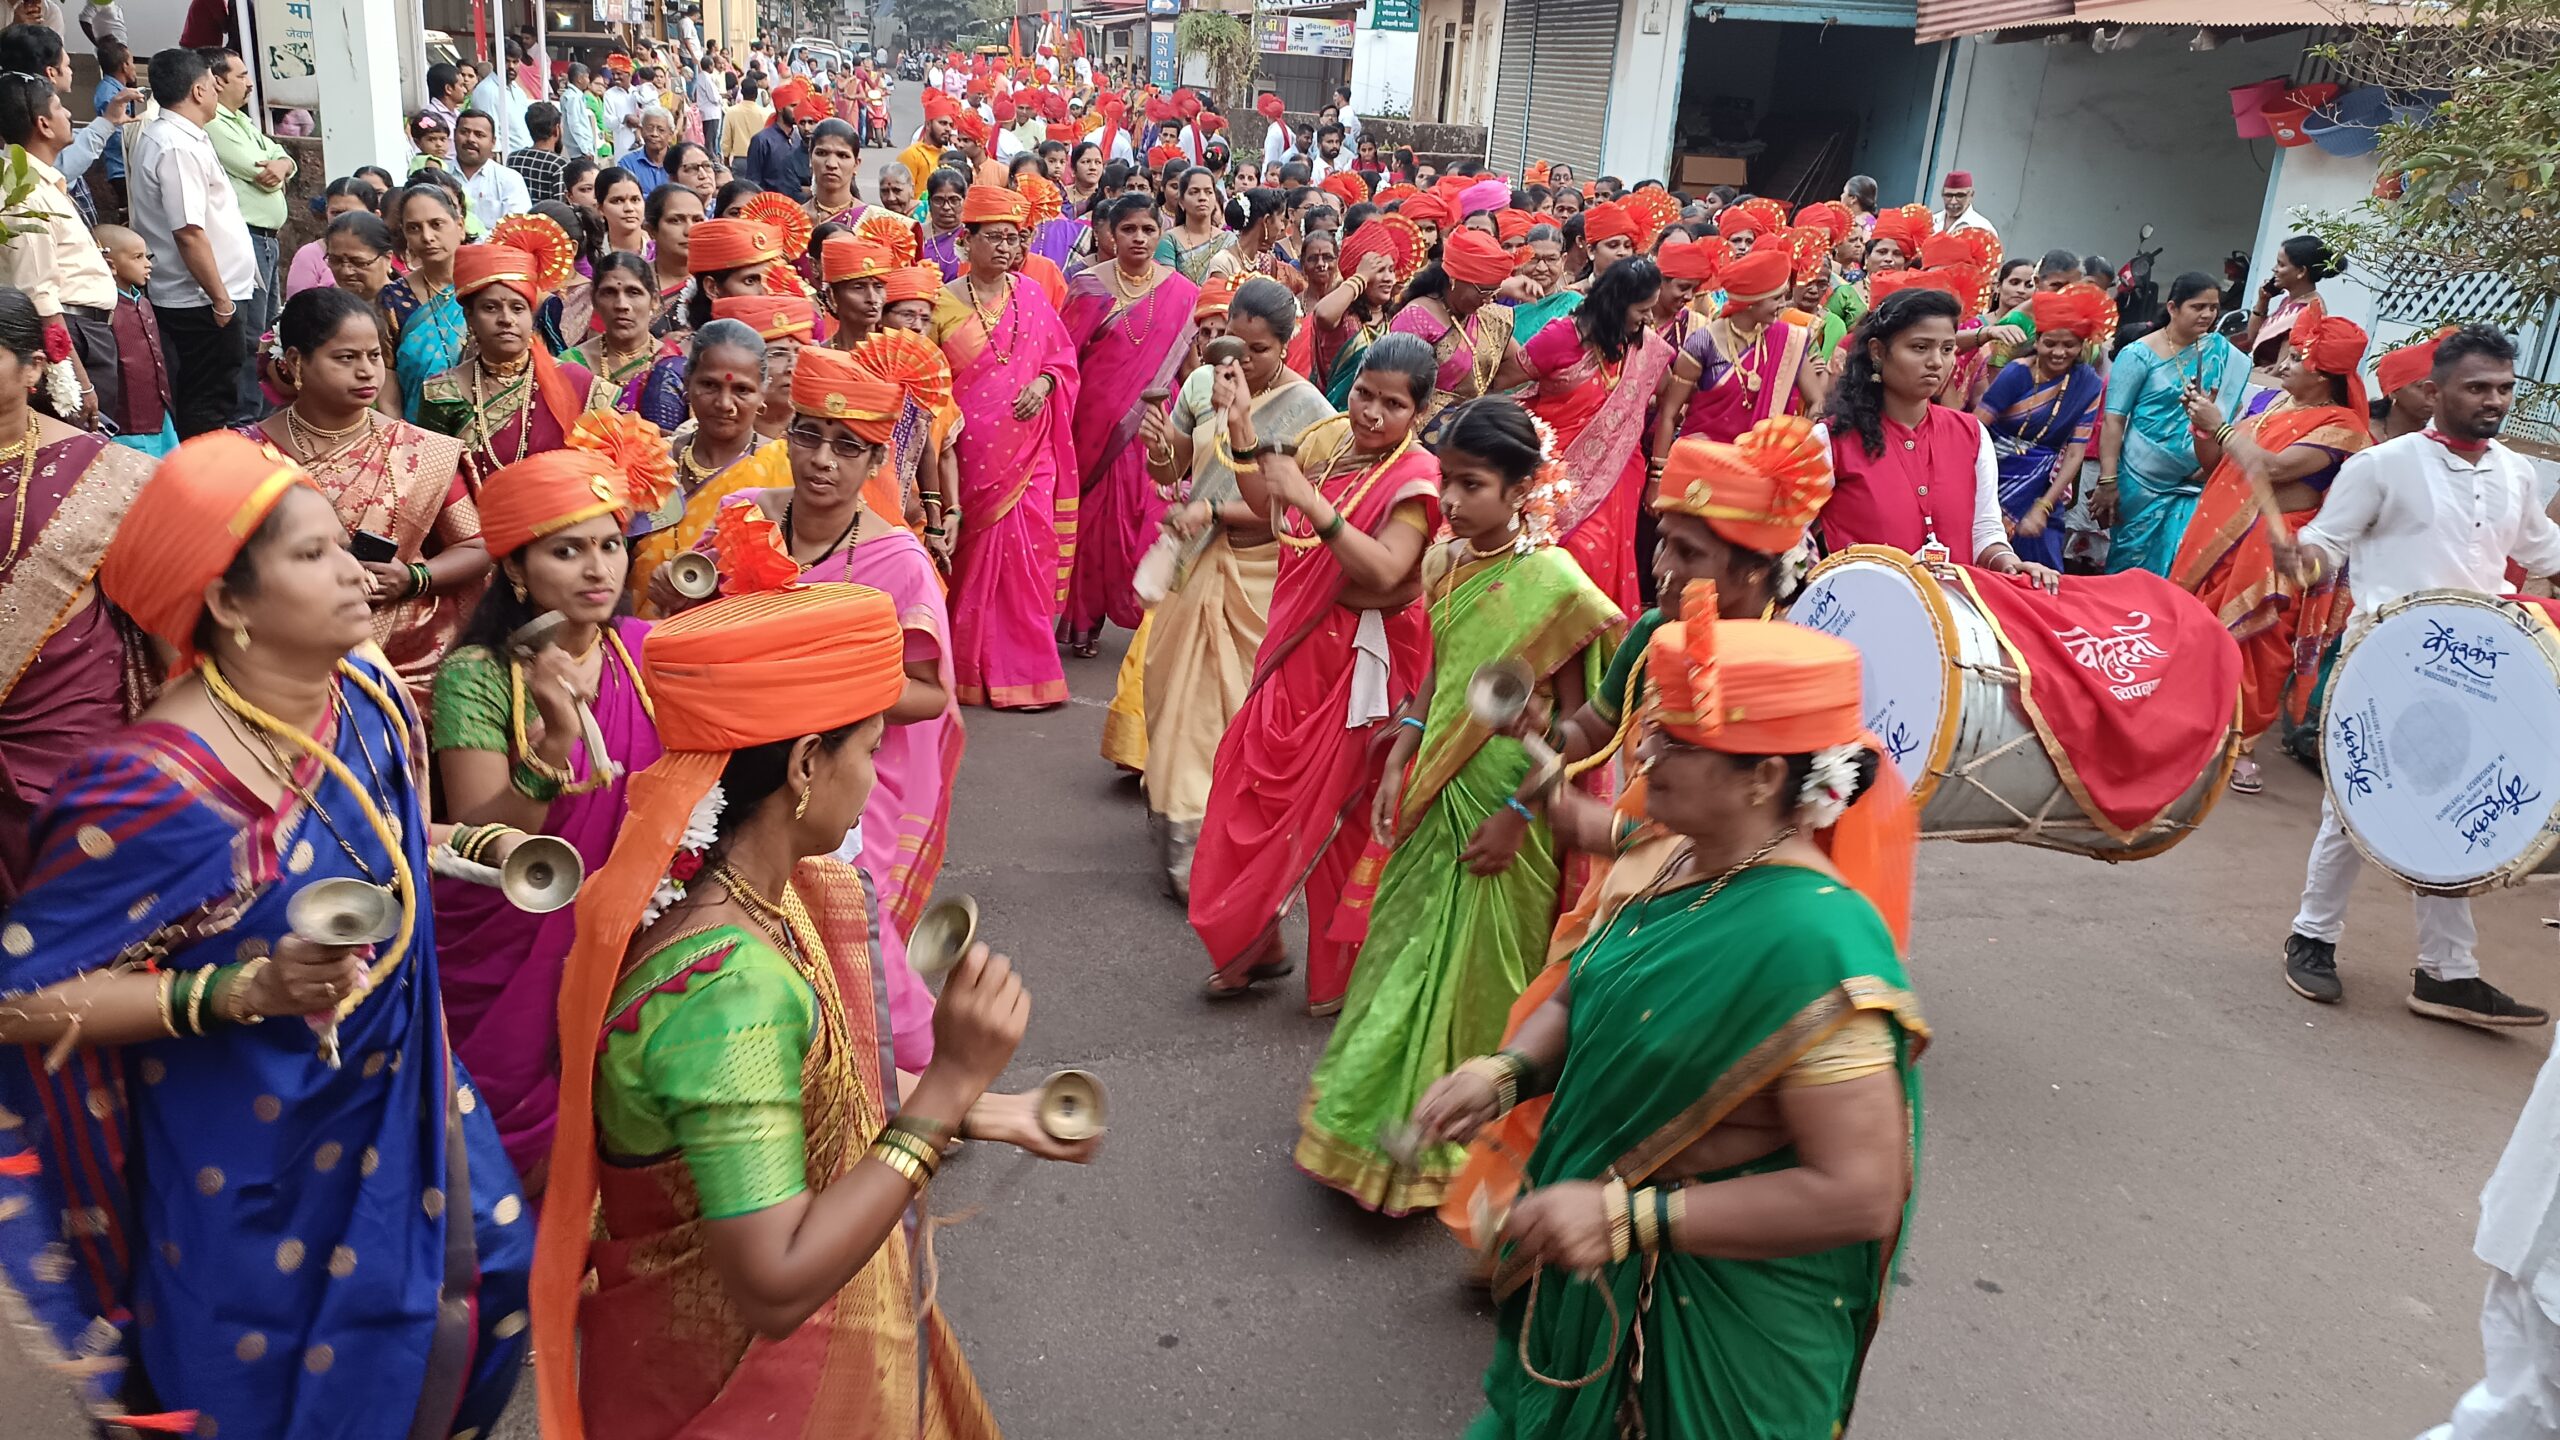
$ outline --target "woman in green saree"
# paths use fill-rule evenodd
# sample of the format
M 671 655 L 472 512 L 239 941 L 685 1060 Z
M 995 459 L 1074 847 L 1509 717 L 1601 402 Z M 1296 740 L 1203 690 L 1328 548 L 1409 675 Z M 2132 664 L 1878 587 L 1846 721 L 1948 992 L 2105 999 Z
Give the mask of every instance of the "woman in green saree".
M 1659 698 L 1643 748 L 1651 819 L 1676 837 L 1654 879 L 1598 913 L 1563 986 L 1499 1054 L 1472 1059 L 1431 1089 L 1412 1119 L 1421 1141 L 1465 1140 L 1525 1096 L 1554 1091 L 1523 1195 L 1479 1230 L 1498 1236 L 1499 1338 L 1470 1440 L 1596 1440 L 1631 1433 L 1696 1440 L 1835 1436 L 1846 1421 L 1908 1216 L 1921 1126 L 1915 1061 L 1928 1038 L 1884 919 L 1908 893 L 1913 818 L 1899 782 L 1861 727 L 1858 655 L 1839 639 L 1778 621 L 1718 621 L 1712 585 L 1688 586 L 1681 621 L 1655 633 L 1647 660 Z
M 1390 1156 L 1380 1137 L 1408 1116 L 1424 1085 L 1500 1041 L 1509 1007 L 1543 960 L 1557 908 L 1561 854 L 1548 827 L 1515 795 L 1532 768 L 1520 741 L 1488 731 L 1468 713 L 1467 682 L 1481 664 L 1518 659 L 1537 677 L 1536 715 L 1574 714 L 1607 660 L 1605 640 L 1624 626 L 1619 608 L 1554 540 L 1552 515 L 1540 435 L 1517 403 L 1496 396 L 1451 410 L 1439 451 L 1443 513 L 1454 538 L 1424 556 L 1434 663 L 1420 690 L 1401 710 L 1371 819 L 1374 839 L 1332 924 L 1336 940 L 1364 922 L 1367 929 L 1339 1023 L 1310 1083 L 1295 1159 L 1301 1169 L 1366 1206 L 1396 1216 L 1436 1206 L 1464 1158 L 1463 1146 L 1445 1143 L 1408 1164 Z

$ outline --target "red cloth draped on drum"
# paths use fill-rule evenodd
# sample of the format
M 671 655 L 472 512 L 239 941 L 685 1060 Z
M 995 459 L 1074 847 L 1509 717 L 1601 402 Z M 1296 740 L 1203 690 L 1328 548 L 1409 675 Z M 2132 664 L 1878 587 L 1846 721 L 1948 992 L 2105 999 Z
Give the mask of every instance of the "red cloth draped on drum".
M 2050 596 L 2028 579 L 1965 566 L 1959 573 L 1968 591 L 2000 631 L 2004 649 L 2020 673 L 2018 699 L 2063 780 L 2090 820 L 2119 840 L 2127 840 L 2156 823 L 2207 769 L 2220 765 L 2229 751 L 2242 672 L 2239 647 L 2215 615 L 2184 590 L 2149 572 L 2069 578 Z

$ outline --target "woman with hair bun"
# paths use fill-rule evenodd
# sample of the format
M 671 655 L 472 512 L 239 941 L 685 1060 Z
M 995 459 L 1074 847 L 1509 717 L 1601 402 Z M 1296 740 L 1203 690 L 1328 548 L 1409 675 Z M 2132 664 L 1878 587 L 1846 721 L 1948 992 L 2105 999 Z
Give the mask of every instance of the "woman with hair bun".
M 1570 715 L 1584 702 L 1603 665 L 1599 641 L 1623 627 L 1622 611 L 1555 539 L 1557 491 L 1565 488 L 1527 412 L 1506 397 L 1471 401 L 1448 412 L 1438 450 L 1442 515 L 1453 538 L 1427 552 L 1421 569 L 1432 634 L 1432 666 L 1394 716 L 1393 740 L 1368 820 L 1372 842 L 1355 876 L 1377 874 L 1374 893 L 1355 885 L 1334 922 L 1337 938 L 1366 927 L 1341 1018 L 1310 1081 L 1295 1158 L 1301 1170 L 1372 1209 L 1399 1216 L 1438 1205 L 1465 1152 L 1455 1144 L 1398 1160 L 1380 1142 L 1410 1114 L 1423 1086 L 1461 1057 L 1494 1048 L 1511 1004 L 1542 963 L 1559 898 L 1564 852 L 1531 802 L 1545 790 L 1520 739 L 1489 731 L 1469 713 L 1468 683 L 1481 665 L 1519 661 L 1533 678 L 1532 716 Z

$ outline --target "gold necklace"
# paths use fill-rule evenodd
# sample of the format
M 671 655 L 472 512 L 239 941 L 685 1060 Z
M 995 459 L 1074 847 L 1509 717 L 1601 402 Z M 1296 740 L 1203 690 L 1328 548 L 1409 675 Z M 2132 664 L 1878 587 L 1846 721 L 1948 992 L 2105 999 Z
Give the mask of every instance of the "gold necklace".
M 724 858 L 712 866 L 712 875 L 729 893 L 757 926 L 782 949 L 796 958 L 803 950 L 788 912 L 783 905 L 766 897 Z
M 0 468 L 16 461 L 15 495 L 9 544 L 5 556 L 0 556 L 0 571 L 7 571 L 22 555 L 30 485 L 39 448 L 39 426 L 32 412 L 28 417 L 25 431 L 19 439 L 6 447 L 0 447 Z
M 519 422 L 515 460 L 522 461 L 529 451 L 532 417 L 533 386 L 527 382 L 511 404 L 509 417 L 493 420 L 489 416 L 489 400 L 484 387 L 487 377 L 496 373 L 502 382 L 511 382 L 523 369 L 511 374 L 495 371 L 485 358 L 475 353 L 473 357 L 473 397 L 474 423 L 482 432 L 482 446 L 500 469 L 508 462 L 499 460 L 497 446 L 500 431 L 510 418 Z M 499 399 L 505 402 L 510 385 L 502 384 Z M 529 370 L 529 356 L 524 367 Z
M 996 325 L 1011 310 L 1016 280 L 1010 272 L 1003 277 L 1001 298 L 993 315 L 989 315 L 979 303 L 977 282 L 973 274 L 963 275 L 962 282 L 968 305 L 986 337 L 988 350 L 999 365 L 1009 363 L 1013 352 L 1012 347 L 1002 347 L 997 344 Z
M 1762 863 L 1780 846 L 1797 833 L 1797 827 L 1791 824 L 1783 827 L 1753 852 L 1709 881 L 1700 895 L 1683 909 L 1683 913 L 1692 912 L 1707 904 L 1744 872 Z M 1652 884 L 1618 913 L 1624 913 L 1680 887 L 1670 883 L 1679 870 L 1695 853 L 1694 838 L 1680 858 L 1666 867 Z M 1640 918 L 1630 927 L 1630 937 L 1640 934 L 1644 920 Z
M 1403 441 L 1374 467 L 1342 501 L 1334 502 L 1327 496 L 1338 517 L 1348 524 L 1349 513 L 1360 504 L 1383 476 L 1416 442 L 1416 434 L 1410 430 Z M 1275 518 L 1272 528 L 1276 538 L 1293 548 L 1313 550 L 1326 542 L 1312 532 L 1302 538 L 1286 529 L 1286 518 L 1297 513 L 1292 510 Z M 1344 456 L 1354 454 L 1346 441 L 1344 451 L 1329 461 L 1312 483 L 1321 495 L 1323 483 L 1335 477 L 1334 467 Z

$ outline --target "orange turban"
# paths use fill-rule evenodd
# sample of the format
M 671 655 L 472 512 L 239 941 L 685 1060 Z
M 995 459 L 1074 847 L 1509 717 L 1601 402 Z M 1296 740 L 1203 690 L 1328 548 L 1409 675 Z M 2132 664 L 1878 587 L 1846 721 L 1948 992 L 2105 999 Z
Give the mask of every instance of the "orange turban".
M 1595 245 L 1604 239 L 1621 238 L 1633 241 L 1639 233 L 1638 224 L 1623 202 L 1613 200 L 1592 205 L 1583 211 L 1583 237 L 1586 245 Z
M 1907 269 L 1873 274 L 1866 279 L 1871 303 L 1880 303 L 1887 295 L 1906 289 L 1936 290 L 1966 302 L 1974 289 L 1971 275 L 1936 269 Z
M 1683 742 L 1733 755 L 1796 755 L 1856 742 L 1863 734 L 1860 657 L 1856 648 L 1845 640 L 1790 622 L 1715 618 L 1715 586 L 1694 581 L 1683 588 L 1683 619 L 1661 626 L 1653 635 L 1645 660 L 1659 699 L 1655 722 Z
M 2086 341 L 2095 338 L 2111 315 L 2111 305 L 2106 296 L 2094 287 L 2076 285 L 2059 292 L 2040 291 L 2031 297 L 2028 309 L 2037 331 L 2067 331 Z
M 589 877 L 579 896 L 575 940 L 561 977 L 557 1038 L 565 1055 L 594 1055 L 629 940 L 651 895 L 666 876 L 694 809 L 719 779 L 730 751 L 830 732 L 884 712 L 905 692 L 904 638 L 895 603 L 879 590 L 850 584 L 792 585 L 723 597 L 661 622 L 652 630 L 642 669 L 665 754 L 628 782 L 626 814 L 609 859 Z M 550 1435 L 583 1435 L 574 1336 L 596 1192 L 593 1065 L 565 1065 L 560 1088 L 564 1104 L 554 1141 L 531 1288 L 532 1325 L 544 1341 L 537 1371 L 541 1420 Z
M 1208 278 L 1199 288 L 1194 310 L 1194 320 L 1213 315 L 1226 315 L 1229 310 L 1238 284 L 1233 278 L 1221 276 Z
M 1506 246 L 1517 245 L 1523 240 L 1534 223 L 1529 212 L 1513 208 L 1505 208 L 1494 212 L 1498 238 Z
M 986 120 L 974 111 L 967 111 L 958 116 L 956 124 L 956 135 L 984 146 L 990 138 L 990 130 Z
M 940 89 L 929 89 L 924 94 L 923 109 L 926 120 L 949 119 L 957 117 L 961 109 L 959 102 Z
M 854 378 L 888 384 L 926 408 L 939 412 L 949 411 L 954 402 L 952 370 L 939 347 L 922 336 L 905 330 L 885 329 L 876 332 L 851 350 L 849 372 Z
M 2382 355 L 2376 366 L 2376 384 L 2381 393 L 2387 397 L 2428 377 L 2433 367 L 2438 346 L 2443 338 L 2452 333 L 2452 327 L 2446 327 L 2424 341 L 2405 345 Z
M 1870 232 L 1871 240 L 1892 240 L 1908 259 L 1917 265 L 1921 247 L 1929 234 L 1929 221 L 1905 209 L 1884 211 L 1877 215 Z
M 886 247 L 854 235 L 832 235 L 822 245 L 822 275 L 825 283 L 885 277 L 895 266 L 894 258 Z
M 1426 193 L 1406 200 L 1398 212 L 1408 220 L 1418 224 L 1428 222 L 1445 229 L 1457 221 L 1453 203 L 1446 197 L 1437 193 Z
M 944 283 L 938 268 L 930 265 L 896 268 L 887 274 L 885 305 L 916 300 L 932 301 L 940 294 Z
M 1444 242 L 1441 263 L 1444 271 L 1454 280 L 1477 285 L 1499 285 L 1514 269 L 1512 257 L 1496 239 L 1474 229 L 1460 229 L 1450 233 Z
M 770 226 L 737 217 L 723 217 L 696 222 L 690 233 L 688 272 L 694 275 L 735 270 L 759 264 L 771 264 L 785 259 L 781 234 Z
M 1836 244 L 1848 234 L 1853 224 L 1853 218 L 1845 205 L 1838 201 L 1817 201 L 1801 207 L 1795 217 L 1795 225 L 1820 231 L 1829 243 Z
M 1760 421 L 1730 445 L 1695 435 L 1678 440 L 1670 451 L 1652 508 L 1697 517 L 1726 541 L 1761 555 L 1782 555 L 1798 546 L 1834 490 L 1828 447 L 1816 440 L 1813 420 L 1799 416 L 1778 416 Z
M 1747 210 L 1738 204 L 1724 208 L 1718 212 L 1716 223 L 1718 234 L 1729 241 L 1744 233 L 1756 235 L 1766 228 L 1761 222 L 1761 218 L 1756 212 Z
M 483 535 L 493 556 L 504 557 L 549 534 L 610 514 L 626 520 L 663 502 L 675 485 L 674 463 L 663 432 L 645 418 L 625 413 L 606 411 L 583 414 L 561 448 L 525 458 L 499 468 L 483 483 L 477 500 Z
M 767 341 L 794 339 L 807 344 L 815 339 L 816 314 L 813 302 L 803 297 L 783 295 L 721 297 L 712 303 L 712 318 L 736 320 L 747 325 Z
M 101 590 L 145 630 L 178 652 L 171 674 L 182 674 L 194 664 L 193 636 L 204 609 L 204 590 L 222 575 L 291 486 L 313 484 L 310 476 L 275 448 L 230 431 L 213 431 L 187 440 L 161 462 L 115 528 L 97 575 Z
M 999 186 L 972 184 L 965 193 L 960 217 L 963 224 L 1010 223 L 1021 225 L 1027 223 L 1028 202 L 1019 193 Z
M 486 243 L 465 245 L 454 254 L 453 279 L 456 299 L 463 299 L 493 285 L 501 285 L 521 295 L 529 305 L 539 305 L 544 297 L 534 256 L 522 249 Z
M 788 113 L 811 93 L 811 87 L 803 80 L 794 78 L 774 88 L 770 97 L 778 114 Z
M 1727 296 L 1724 313 L 1733 314 L 1744 308 L 1777 297 L 1789 288 L 1792 272 L 1792 254 L 1784 248 L 1753 249 L 1730 260 L 1722 266 L 1718 279 Z
M 1665 278 L 1695 281 L 1703 285 L 1715 281 L 1726 252 L 1720 242 L 1712 243 L 1675 240 L 1663 247 L 1655 258 Z
M 2290 332 L 2290 348 L 2302 361 L 2321 374 L 2345 378 L 2348 393 L 2346 403 L 2360 420 L 2367 417 L 2369 404 L 2360 372 L 2369 337 L 2364 330 L 2348 319 L 2328 314 L 2316 303 L 2297 320 Z
M 1319 188 L 1341 200 L 1347 206 L 1362 203 L 1369 199 L 1367 183 L 1357 172 L 1339 171 L 1325 177 Z
M 891 439 L 902 407 L 901 393 L 896 385 L 864 377 L 850 356 L 839 350 L 803 349 L 795 362 L 790 394 L 793 411 L 813 418 L 842 421 L 850 426 L 858 436 L 875 444 L 885 444 Z

